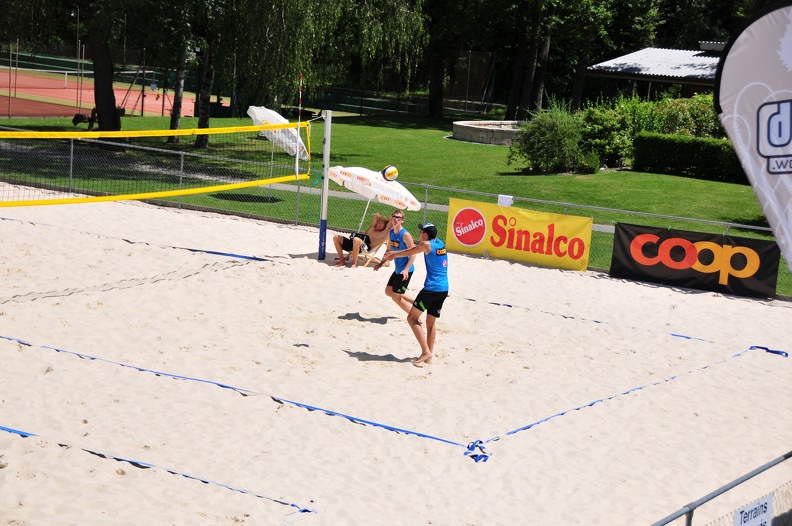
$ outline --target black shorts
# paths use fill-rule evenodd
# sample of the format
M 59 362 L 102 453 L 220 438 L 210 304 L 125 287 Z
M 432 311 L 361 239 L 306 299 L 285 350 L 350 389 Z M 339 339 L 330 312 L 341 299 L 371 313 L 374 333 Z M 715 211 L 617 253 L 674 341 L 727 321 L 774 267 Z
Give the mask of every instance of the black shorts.
M 439 318 L 444 301 L 448 295 L 448 291 L 440 292 L 436 292 L 421 290 L 413 303 L 414 307 L 422 311 L 426 311 L 428 315 Z
M 368 235 L 364 234 L 353 234 L 348 237 L 343 238 L 341 244 L 343 250 L 348 252 L 352 252 L 354 248 L 352 237 L 359 237 L 364 241 L 360 249 L 364 251 L 368 251 L 370 246 L 370 239 Z
M 393 272 L 386 286 L 390 286 L 393 293 L 399 294 L 403 294 L 407 291 L 413 272 L 409 272 L 407 280 L 403 279 L 402 274 L 397 272 Z

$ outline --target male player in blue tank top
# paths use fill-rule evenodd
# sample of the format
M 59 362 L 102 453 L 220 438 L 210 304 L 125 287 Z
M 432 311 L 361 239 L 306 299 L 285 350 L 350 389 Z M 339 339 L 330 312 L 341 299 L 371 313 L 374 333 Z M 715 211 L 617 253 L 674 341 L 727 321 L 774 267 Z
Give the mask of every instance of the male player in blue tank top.
M 385 294 L 389 297 L 405 312 L 409 313 L 414 299 L 404 296 L 414 271 L 414 262 L 416 255 L 412 255 L 394 259 L 395 269 L 390 277 L 385 289 Z M 389 232 L 387 251 L 394 251 L 414 248 L 415 244 L 411 235 L 407 230 L 403 228 L 404 215 L 402 211 L 396 209 L 391 216 L 392 227 Z M 374 270 L 379 270 L 383 263 L 374 266 Z
M 407 320 L 421 348 L 421 355 L 411 363 L 420 368 L 423 363 L 432 363 L 434 345 L 436 336 L 436 321 L 440 316 L 441 310 L 448 293 L 449 286 L 447 273 L 448 263 L 447 251 L 444 242 L 438 239 L 435 225 L 428 223 L 419 226 L 420 232 L 420 242 L 414 248 L 395 251 L 389 251 L 384 254 L 383 261 L 395 258 L 408 256 L 423 252 L 426 269 L 426 277 L 423 289 L 419 293 L 412 304 Z M 425 310 L 427 314 L 425 335 L 419 318 Z

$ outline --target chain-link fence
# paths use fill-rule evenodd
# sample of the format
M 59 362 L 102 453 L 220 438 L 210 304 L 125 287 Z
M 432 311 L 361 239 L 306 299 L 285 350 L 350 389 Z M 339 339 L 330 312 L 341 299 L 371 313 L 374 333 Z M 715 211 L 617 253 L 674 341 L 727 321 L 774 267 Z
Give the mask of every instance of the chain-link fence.
M 85 139 L 76 141 L 34 139 L 28 142 L 11 139 L 0 140 L 1 180 L 17 185 L 17 194 L 31 187 L 93 195 L 109 195 L 225 184 L 240 180 L 253 180 L 295 172 L 294 159 L 254 134 L 242 135 L 217 132 L 209 142 L 209 148 L 196 149 L 191 139 L 172 144 L 163 138 L 140 138 L 120 144 Z M 285 184 L 275 184 L 157 199 L 156 204 L 197 209 L 281 222 L 319 226 L 321 210 L 322 170 L 314 167 L 309 171 L 310 180 Z M 657 227 L 773 240 L 772 231 L 764 227 L 634 212 L 513 196 L 513 206 L 544 212 L 593 218 L 594 227 L 590 249 L 589 268 L 606 271 L 610 268 L 614 236 L 614 226 L 618 222 Z M 440 238 L 447 238 L 448 202 L 453 198 L 497 204 L 499 195 L 430 185 L 402 182 L 422 205 L 421 211 L 405 213 L 405 228 L 416 233 L 418 224 L 429 221 L 437 225 Z M 391 207 L 368 200 L 329 181 L 327 227 L 338 232 L 354 232 L 366 227 L 375 211 L 390 216 Z M 792 296 L 792 275 L 782 258 L 777 281 L 777 295 L 784 300 Z M 19 196 L 0 195 L 1 201 L 20 200 Z M 310 169 L 303 163 L 299 165 L 300 174 Z
M 773 240 L 771 229 L 725 222 L 719 222 L 618 210 L 568 203 L 539 200 L 514 196 L 514 206 L 545 212 L 592 217 L 594 224 L 591 243 L 589 269 L 607 272 L 610 267 L 613 248 L 615 223 L 620 222 L 665 228 L 768 239 Z M 196 206 L 193 199 L 171 200 L 170 205 L 189 207 L 285 223 L 292 223 L 318 227 L 320 223 L 322 178 L 322 170 L 313 170 L 311 180 L 305 183 L 285 185 L 270 185 L 265 199 L 248 191 L 221 193 L 202 199 L 204 204 Z M 497 204 L 499 195 L 406 182 L 402 184 L 422 203 L 422 210 L 405 212 L 405 228 L 415 233 L 419 223 L 431 222 L 438 226 L 438 237 L 447 239 L 448 199 L 453 198 Z M 375 211 L 388 216 L 393 209 L 343 189 L 334 183 L 329 181 L 327 221 L 328 228 L 336 232 L 347 233 L 365 229 Z M 779 266 L 777 285 L 777 299 L 792 299 L 792 276 L 782 256 Z M 228 200 L 246 203 L 246 211 L 228 211 Z
M 764 227 L 626 211 L 568 203 L 548 201 L 513 196 L 514 206 L 544 212 L 593 218 L 594 225 L 591 244 L 589 268 L 608 272 L 610 268 L 613 246 L 615 224 L 619 222 L 637 224 L 648 226 L 774 240 L 771 229 Z M 405 211 L 405 228 L 416 233 L 418 224 L 429 221 L 437 225 L 439 238 L 447 238 L 448 208 L 449 199 L 453 198 L 497 204 L 499 196 L 494 194 L 405 182 L 403 183 L 423 205 L 419 212 Z M 366 227 L 375 211 L 387 216 L 393 208 L 371 202 L 356 194 L 344 190 L 330 181 L 328 203 L 328 227 L 340 232 L 353 232 Z M 314 170 L 311 182 L 302 188 L 301 209 L 294 215 L 301 224 L 318 226 L 322 171 Z M 777 294 L 782 300 L 792 296 L 792 275 L 782 257 L 779 266 Z
M 757 526 L 792 526 L 792 481 L 788 481 L 769 494 L 745 503 L 745 505 L 709 523 L 705 526 L 729 526 L 734 525 Z M 695 511 L 703 505 L 717 502 L 717 498 L 786 461 L 792 457 L 791 451 L 759 467 L 703 497 L 687 505 L 668 516 L 652 524 L 652 526 L 680 525 L 684 522 L 685 526 L 692 526 Z
M 792 480 L 776 489 L 771 493 L 773 506 L 773 513 L 772 524 L 768 523 L 767 526 L 792 526 Z M 716 520 L 710 522 L 705 526 L 732 526 L 736 523 L 734 517 L 736 510 L 723 516 Z

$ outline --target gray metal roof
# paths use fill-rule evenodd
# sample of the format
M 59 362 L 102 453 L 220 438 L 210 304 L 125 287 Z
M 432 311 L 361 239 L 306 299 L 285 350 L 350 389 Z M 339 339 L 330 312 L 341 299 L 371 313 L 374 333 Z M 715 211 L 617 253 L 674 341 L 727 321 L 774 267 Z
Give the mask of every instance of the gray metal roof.
M 720 55 L 717 51 L 686 50 L 655 48 L 647 48 L 607 61 L 587 67 L 589 76 L 596 76 L 636 80 L 654 81 L 670 83 L 704 85 L 713 86 Z

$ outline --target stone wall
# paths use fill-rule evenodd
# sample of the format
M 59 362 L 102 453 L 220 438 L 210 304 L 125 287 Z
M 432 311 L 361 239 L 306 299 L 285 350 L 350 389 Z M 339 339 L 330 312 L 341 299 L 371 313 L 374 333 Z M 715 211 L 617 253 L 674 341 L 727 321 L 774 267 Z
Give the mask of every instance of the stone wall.
M 518 130 L 518 121 L 458 121 L 453 123 L 453 139 L 468 142 L 510 146 L 516 138 Z

